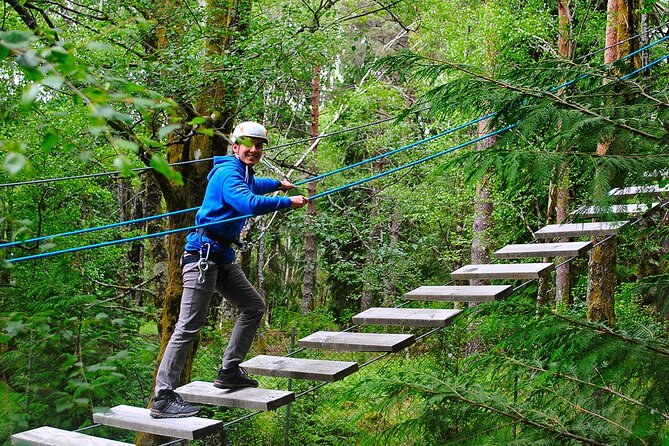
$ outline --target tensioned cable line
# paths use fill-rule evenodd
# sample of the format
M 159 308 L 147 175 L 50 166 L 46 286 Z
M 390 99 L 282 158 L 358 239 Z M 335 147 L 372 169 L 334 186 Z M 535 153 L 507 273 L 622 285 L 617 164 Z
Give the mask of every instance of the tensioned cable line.
M 0 244 L 0 248 L 5 248 L 60 237 L 75 235 L 103 230 L 121 226 L 133 224 L 198 210 L 200 206 L 142 218 L 129 220 L 102 226 L 78 230 L 52 235 L 43 236 L 4 244 Z M 493 115 L 487 115 L 477 119 L 445 131 L 438 134 L 399 148 L 353 164 L 342 168 L 294 183 L 296 186 L 315 181 L 353 168 L 409 149 L 447 135 Z
M 199 225 L 196 225 L 132 237 L 124 239 L 108 241 L 95 244 L 76 247 L 21 257 L 5 259 L 6 262 L 12 263 L 16 263 L 28 260 L 35 260 L 54 256 L 67 253 L 71 253 L 131 242 L 182 232 L 209 227 L 229 222 L 235 221 L 258 216 L 254 214 L 245 215 Z M 481 140 L 500 133 L 516 126 L 518 124 L 515 124 L 479 137 L 465 143 L 398 167 L 337 188 L 317 194 L 308 199 L 313 200 L 361 184 L 422 163 L 443 155 L 457 149 L 474 143 Z
M 124 173 L 120 171 L 110 171 L 97 173 L 77 175 L 65 177 L 58 177 L 25 181 L 12 183 L 0 183 L 0 187 L 9 187 L 40 184 L 45 183 L 79 179 L 93 178 L 106 176 L 119 175 Z M 272 150 L 299 144 L 307 142 L 357 130 L 397 119 L 397 116 L 386 118 L 352 127 L 347 128 L 317 136 L 290 142 L 266 148 L 265 150 Z M 203 162 L 212 161 L 213 157 L 199 159 L 172 163 L 169 166 L 178 166 Z M 153 167 L 137 167 L 129 170 L 132 172 L 143 172 L 153 170 Z
M 311 200 L 362 184 L 400 170 L 420 164 L 453 151 L 515 127 L 517 123 L 481 137 L 437 153 L 430 156 L 387 171 L 315 195 L 309 198 Z M 358 166 L 401 151 L 409 149 L 418 145 L 438 138 L 497 114 L 495 112 L 448 130 L 439 134 L 394 150 L 315 177 L 295 183 L 298 185 L 317 180 Z M 11 246 L 68 235 L 79 234 L 146 221 L 195 210 L 199 208 L 189 208 L 189 209 L 133 220 L 117 223 L 96 228 L 90 228 L 67 233 L 41 237 L 24 241 L 12 242 L 8 244 L 0 245 L 0 248 Z M 624 80 L 669 58 L 669 53 L 625 76 L 619 79 Z M 49 254 L 72 252 L 68 250 L 62 250 L 36 255 L 17 258 L 11 261 L 16 262 L 24 259 L 45 257 Z M 105 243 L 89 246 L 102 247 Z M 125 242 L 133 239 L 124 239 L 116 242 Z M 654 44 L 669 38 L 667 36 Z M 633 56 L 636 52 L 630 53 L 627 57 Z M 243 218 L 253 217 L 255 215 L 248 215 Z M 156 233 L 156 237 L 164 233 Z M 176 232 L 188 230 L 181 229 Z M 559 87 L 554 87 L 553 90 Z
M 397 119 L 397 117 L 389 117 L 368 123 L 336 131 L 322 135 L 307 138 L 282 144 L 275 146 L 269 147 L 265 150 L 273 150 L 315 140 L 329 137 L 348 132 L 353 131 Z M 25 185 L 30 185 L 68 180 L 92 178 L 105 176 L 118 175 L 124 173 L 120 171 L 112 171 L 90 174 L 85 174 L 72 176 L 33 180 L 11 183 L 0 183 L 0 187 L 9 187 Z M 629 54 L 619 60 L 624 60 L 650 48 L 669 38 L 668 35 Z M 658 26 L 632 37 L 625 41 L 617 43 L 588 54 L 590 55 L 617 46 L 642 35 L 649 33 L 653 30 L 662 27 Z M 177 166 L 209 161 L 214 158 L 204 158 L 200 159 L 178 162 L 168 164 L 171 166 Z M 578 78 L 551 89 L 551 92 L 565 87 L 589 76 L 589 74 L 584 74 Z M 129 169 L 133 172 L 142 172 L 152 170 L 152 166 Z M 479 121 L 471 121 L 472 124 Z
M 186 209 L 141 218 L 114 223 L 101 226 L 82 229 L 51 235 L 42 236 L 29 239 L 0 244 L 0 248 L 4 248 L 47 240 L 57 238 L 83 234 L 123 226 L 150 221 L 179 214 L 198 210 L 200 206 Z

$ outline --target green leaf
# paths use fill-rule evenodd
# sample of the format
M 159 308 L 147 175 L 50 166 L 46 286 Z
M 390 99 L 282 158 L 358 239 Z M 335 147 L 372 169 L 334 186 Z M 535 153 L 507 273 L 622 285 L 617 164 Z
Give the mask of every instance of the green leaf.
M 198 133 L 206 135 L 212 137 L 214 136 L 214 129 L 208 128 L 199 128 L 195 131 Z
M 205 117 L 195 117 L 189 122 L 187 123 L 190 125 L 194 125 L 203 124 L 208 121 L 207 120 Z
M 150 147 L 161 148 L 165 147 L 165 144 L 159 141 L 156 141 L 152 139 L 139 135 L 138 138 L 142 143 L 143 144 Z
M 58 143 L 59 137 L 56 133 L 51 132 L 47 132 L 43 138 L 41 145 L 42 149 L 46 151 L 51 151 L 56 145 Z
M 115 147 L 121 150 L 128 152 L 138 153 L 139 147 L 140 146 L 136 143 L 125 139 L 118 138 L 113 140 L 113 143 Z
M 129 160 L 126 156 L 121 154 L 116 157 L 113 162 L 114 167 L 121 172 L 124 176 L 128 176 L 132 175 L 132 165 Z
M 158 154 L 154 154 L 151 159 L 151 166 L 157 171 L 163 175 L 171 181 L 179 185 L 183 185 L 183 181 L 182 177 L 180 173 L 173 170 L 166 160 Z
M 35 100 L 36 96 L 40 93 L 42 88 L 41 84 L 37 83 L 30 83 L 24 90 L 21 100 L 23 106 L 29 106 Z
M 168 134 L 177 129 L 181 127 L 181 125 L 179 124 L 171 124 L 160 128 L 158 132 L 159 137 L 162 138 L 166 137 Z
M 60 90 L 60 89 L 64 82 L 64 80 L 61 76 L 53 75 L 49 75 L 51 76 L 47 76 L 42 80 L 42 84 L 47 86 L 55 90 Z
M 4 168 L 10 176 L 14 176 L 17 174 L 25 167 L 27 160 L 25 156 L 19 153 L 15 152 L 9 152 L 5 157 L 3 163 Z
M 60 398 L 56 403 L 56 409 L 59 413 L 70 409 L 74 407 L 74 406 L 73 402 L 65 398 Z
M 6 48 L 11 49 L 23 49 L 28 48 L 31 42 L 37 39 L 35 35 L 31 32 L 23 31 L 11 31 L 7 32 L 0 32 L 0 45 Z
M 20 321 L 11 321 L 7 322 L 5 329 L 5 332 L 9 335 L 13 337 L 17 336 L 19 334 L 24 331 L 24 325 L 23 321 L 18 320 Z

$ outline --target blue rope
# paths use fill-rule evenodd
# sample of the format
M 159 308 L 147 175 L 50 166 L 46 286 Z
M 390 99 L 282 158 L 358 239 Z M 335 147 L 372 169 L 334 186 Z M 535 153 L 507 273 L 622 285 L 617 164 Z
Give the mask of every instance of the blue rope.
M 4 260 L 10 263 L 15 263 L 28 260 L 35 260 L 54 256 L 62 254 L 70 253 L 116 245 L 156 237 L 203 228 L 220 224 L 225 222 L 229 222 L 248 218 L 256 216 L 252 214 L 246 215 L 200 225 L 196 225 L 170 230 L 123 239 L 104 242 L 94 244 L 54 251 L 33 255 Z
M 338 192 L 342 190 L 356 186 L 367 182 L 396 172 L 408 168 L 415 166 L 441 156 L 445 154 L 470 145 L 516 127 L 519 123 L 516 123 L 495 131 L 458 145 L 412 162 L 374 175 L 330 190 L 319 193 L 308 198 L 312 200 Z
M 212 226 L 226 222 L 253 217 L 253 214 L 247 215 L 201 225 L 196 225 L 157 233 L 138 236 L 126 239 L 110 241 L 97 244 L 67 249 L 11 259 L 6 259 L 7 262 L 12 263 L 28 260 L 34 260 L 66 253 L 74 252 L 135 241 L 206 227 Z M 516 127 L 519 123 L 516 123 L 498 130 L 429 156 L 381 173 L 309 197 L 309 200 L 313 200 L 390 174 L 416 165 L 430 160 L 487 138 L 498 134 Z M 620 80 L 626 79 L 669 58 L 669 53 L 663 56 L 625 76 L 621 77 Z M 434 139 L 440 136 L 436 135 L 432 137 L 404 147 L 403 150 Z M 473 121 L 471 123 L 477 122 L 488 117 L 494 116 L 496 112 Z M 145 217 L 148 219 L 159 218 L 162 216 L 154 216 L 152 217 Z M 129 224 L 129 222 L 122 222 L 113 225 Z M 179 213 L 189 211 L 183 210 L 174 212 Z M 90 228 L 89 232 L 99 228 Z M 387 154 L 393 153 L 397 151 L 392 151 Z
M 496 113 L 492 113 L 462 124 L 433 136 L 427 138 L 376 156 L 358 162 L 329 172 L 300 181 L 295 183 L 296 186 L 307 183 L 319 180 L 327 177 L 359 166 L 409 149 L 434 140 L 481 121 L 487 119 L 496 115 Z
M 182 210 L 181 210 L 130 220 L 110 224 L 106 225 L 67 232 L 51 235 L 44 236 L 18 241 L 2 244 L 0 244 L 0 248 L 4 248 L 51 239 L 81 234 L 128 225 L 136 223 L 144 222 L 180 214 L 197 210 L 200 208 L 198 207 L 194 207 Z

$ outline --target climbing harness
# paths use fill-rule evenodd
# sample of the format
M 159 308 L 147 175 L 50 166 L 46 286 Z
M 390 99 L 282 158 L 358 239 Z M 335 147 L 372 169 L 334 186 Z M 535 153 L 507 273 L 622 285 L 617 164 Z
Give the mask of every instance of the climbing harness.
M 211 243 L 203 243 L 200 248 L 199 253 L 200 257 L 197 263 L 197 266 L 199 273 L 197 281 L 200 284 L 204 284 L 206 279 L 206 272 L 209 267 L 209 256 L 211 247 Z M 206 245 L 206 254 L 204 249 Z

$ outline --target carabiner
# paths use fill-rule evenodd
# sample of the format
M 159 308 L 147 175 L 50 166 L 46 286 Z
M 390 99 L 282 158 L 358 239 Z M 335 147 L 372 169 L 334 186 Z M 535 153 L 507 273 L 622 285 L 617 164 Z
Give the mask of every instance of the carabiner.
M 205 283 L 206 277 L 206 272 L 209 268 L 209 264 L 208 260 L 210 252 L 211 245 L 209 243 L 205 243 L 201 245 L 199 252 L 200 258 L 197 263 L 197 267 L 199 271 L 197 282 L 201 284 Z M 205 244 L 207 247 L 205 255 L 203 250 Z

